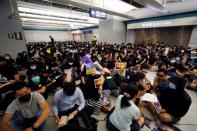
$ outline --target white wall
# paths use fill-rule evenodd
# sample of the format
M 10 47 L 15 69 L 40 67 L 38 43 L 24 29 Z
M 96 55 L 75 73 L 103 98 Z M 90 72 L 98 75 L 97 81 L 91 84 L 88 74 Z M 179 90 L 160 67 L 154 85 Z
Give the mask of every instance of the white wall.
M 99 23 L 99 41 L 103 42 L 112 43 L 117 43 L 119 44 L 126 41 L 126 27 L 124 23 L 125 22 L 123 22 L 117 18 L 109 15 L 108 16 L 107 20 L 100 20 Z
M 197 48 L 197 26 L 194 26 L 192 32 L 189 43 L 188 47 L 189 46 L 195 48 Z
M 92 32 L 90 33 L 83 33 L 84 37 L 83 41 L 87 42 L 91 42 L 94 35 L 95 36 L 96 36 L 98 42 L 99 40 L 99 28 L 95 28 L 90 30 L 92 30 Z
M 92 35 L 95 36 L 96 36 L 98 42 L 99 40 L 99 28 L 94 28 L 96 29 L 92 29 Z
M 126 43 L 130 43 L 134 44 L 134 30 L 127 30 L 126 33 Z
M 51 35 L 54 39 L 56 41 L 61 41 L 72 40 L 73 38 L 72 34 L 68 31 L 55 31 L 39 30 L 24 30 L 25 35 L 27 43 L 28 42 L 44 41 L 49 42 L 47 41 L 51 41 L 50 40 L 49 36 Z
M 8 19 L 8 15 L 9 17 L 12 13 L 11 12 L 10 1 L 8 0 L 0 0 L 0 55 L 4 55 L 5 53 L 9 53 L 14 59 L 17 55 L 17 53 L 22 51 L 26 50 L 26 44 L 25 39 L 22 28 L 22 24 L 19 18 L 17 19 Z M 8 33 L 13 33 L 15 32 L 21 32 L 22 36 L 22 40 L 10 39 L 8 37 Z M 16 2 L 16 0 L 12 0 L 14 11 L 18 16 L 18 10 Z

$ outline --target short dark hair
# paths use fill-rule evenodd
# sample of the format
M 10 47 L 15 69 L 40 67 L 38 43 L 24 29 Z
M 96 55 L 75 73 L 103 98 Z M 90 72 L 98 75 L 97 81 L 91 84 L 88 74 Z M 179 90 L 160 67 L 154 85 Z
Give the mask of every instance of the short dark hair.
M 63 91 L 66 95 L 71 96 L 73 95 L 76 89 L 76 86 L 74 82 L 65 82 L 63 85 Z
M 145 78 L 145 74 L 141 72 L 136 72 L 133 76 L 133 80 L 136 82 Z
M 160 70 L 159 68 L 157 72 L 162 72 L 167 75 L 168 73 L 166 69 L 162 68 L 160 68 Z
M 29 88 L 25 82 L 23 81 L 19 81 L 15 83 L 14 86 L 14 91 L 16 94 L 16 91 L 20 90 L 25 87 L 29 89 Z

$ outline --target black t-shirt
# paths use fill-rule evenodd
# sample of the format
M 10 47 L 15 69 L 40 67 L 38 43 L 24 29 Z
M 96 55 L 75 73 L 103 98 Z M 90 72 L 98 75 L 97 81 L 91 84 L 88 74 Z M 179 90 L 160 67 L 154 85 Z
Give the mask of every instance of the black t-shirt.
M 29 86 L 33 92 L 34 91 L 41 89 L 42 87 L 47 85 L 47 78 L 40 76 L 40 80 L 39 84 L 36 84 L 30 80 L 29 82 Z
M 17 74 L 17 70 L 13 65 L 9 65 L 7 64 L 5 65 L 0 67 L 0 73 L 2 76 L 7 78 L 7 80 L 14 80 L 15 78 L 13 77 Z
M 159 95 L 159 100 L 161 104 L 162 107 L 169 113 L 175 116 L 176 117 L 180 118 L 184 116 L 187 112 L 188 111 L 192 101 L 191 100 L 190 96 L 189 95 L 186 91 L 180 92 L 178 93 L 172 90 L 168 90 L 170 91 L 165 91 L 165 93 L 163 93 L 160 97 Z
M 54 38 L 51 37 L 51 42 L 53 46 L 54 44 Z

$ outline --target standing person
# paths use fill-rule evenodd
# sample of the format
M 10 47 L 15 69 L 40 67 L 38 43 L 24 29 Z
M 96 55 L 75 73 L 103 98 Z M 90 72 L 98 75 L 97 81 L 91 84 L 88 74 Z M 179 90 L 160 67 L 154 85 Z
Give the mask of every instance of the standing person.
M 54 42 L 55 44 L 54 39 L 52 36 L 51 36 L 48 37 L 51 39 L 51 45 L 54 46 Z
M 97 40 L 96 36 L 93 36 L 92 41 L 93 44 L 96 45 Z
M 1 123 L 2 131 L 11 131 L 15 130 L 32 131 L 42 131 L 44 126 L 43 124 L 48 117 L 50 113 L 50 108 L 48 104 L 45 100 L 41 94 L 35 92 L 31 92 L 31 91 L 25 82 L 17 82 L 15 85 L 15 93 L 16 99 L 12 101 L 12 102 L 8 107 L 1 121 Z

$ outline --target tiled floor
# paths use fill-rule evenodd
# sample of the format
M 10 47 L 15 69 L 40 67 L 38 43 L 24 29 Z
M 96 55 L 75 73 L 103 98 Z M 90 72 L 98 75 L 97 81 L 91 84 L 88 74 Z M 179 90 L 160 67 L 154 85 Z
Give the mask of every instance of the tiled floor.
M 175 126 L 184 131 L 197 131 L 197 118 L 196 114 L 197 104 L 197 93 L 192 91 L 189 91 L 187 90 L 190 95 L 192 99 L 192 104 L 188 112 Z M 107 131 L 105 124 L 104 117 L 105 119 L 106 114 L 102 113 L 100 115 L 96 117 L 99 120 L 97 130 L 100 131 Z M 56 131 L 57 129 L 56 125 L 54 123 L 54 119 L 53 117 L 49 117 L 46 123 L 45 130 L 43 131 Z M 153 81 L 153 79 L 155 75 L 155 73 L 151 73 L 146 76 L 151 80 L 151 84 Z M 150 129 L 145 126 L 140 130 L 142 131 L 150 131 Z M 149 116 L 151 119 L 152 115 L 146 110 L 145 109 L 144 114 Z M 53 95 L 48 98 L 48 101 L 51 105 L 52 103 Z M 112 97 L 112 105 L 115 105 L 116 98 L 114 97 Z M 167 129 L 167 131 L 171 131 L 169 130 Z

